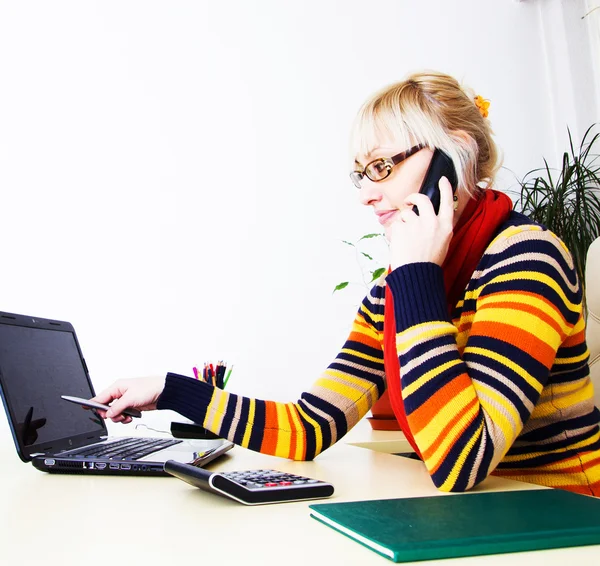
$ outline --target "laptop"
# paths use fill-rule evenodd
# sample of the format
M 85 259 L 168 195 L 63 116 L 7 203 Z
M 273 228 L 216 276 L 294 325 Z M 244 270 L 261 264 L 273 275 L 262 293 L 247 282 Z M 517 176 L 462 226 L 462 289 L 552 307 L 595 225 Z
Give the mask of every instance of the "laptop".
M 164 470 L 164 463 L 169 460 L 195 465 L 200 467 L 220 456 L 234 446 L 226 440 L 190 441 L 177 438 L 123 437 L 109 436 L 104 420 L 95 412 L 62 399 L 62 394 L 88 399 L 96 395 L 88 371 L 73 325 L 67 322 L 10 313 L 0 312 L 0 392 L 19 457 L 25 462 L 31 461 L 38 470 L 55 473 L 169 476 Z

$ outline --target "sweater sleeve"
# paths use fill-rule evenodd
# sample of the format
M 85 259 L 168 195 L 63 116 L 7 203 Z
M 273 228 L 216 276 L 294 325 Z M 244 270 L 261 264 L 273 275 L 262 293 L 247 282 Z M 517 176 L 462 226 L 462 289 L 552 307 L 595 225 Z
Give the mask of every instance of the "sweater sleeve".
M 434 483 L 442 491 L 464 491 L 486 478 L 503 458 L 521 432 L 548 381 L 560 347 L 561 357 L 581 372 L 586 362 L 585 342 L 580 338 L 584 328 L 582 313 L 582 294 L 570 254 L 556 236 L 540 227 L 509 228 L 493 241 L 484 255 L 467 288 L 459 321 L 450 322 L 444 299 L 444 290 L 442 269 L 434 264 L 413 264 L 401 267 L 386 278 L 394 297 L 398 353 L 401 366 L 402 395 L 409 425 Z
M 383 323 L 383 288 L 381 284 L 375 286 L 363 301 L 354 320 L 350 334 L 339 354 L 308 392 L 303 393 L 296 403 L 282 403 L 239 396 L 194 379 L 168 373 L 164 390 L 158 400 L 158 409 L 172 409 L 217 434 L 241 446 L 267 454 L 298 460 L 310 460 L 337 441 L 365 415 L 385 389 L 383 358 L 380 335 Z

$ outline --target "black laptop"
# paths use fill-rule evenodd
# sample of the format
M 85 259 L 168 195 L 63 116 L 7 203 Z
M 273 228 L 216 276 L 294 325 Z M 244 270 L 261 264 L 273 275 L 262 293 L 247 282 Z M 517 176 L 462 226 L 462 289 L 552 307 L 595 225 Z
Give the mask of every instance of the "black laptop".
M 62 394 L 88 399 L 96 395 L 72 323 L 9 313 L 0 312 L 0 392 L 19 457 L 26 462 L 31 461 L 36 468 L 47 472 L 81 474 L 103 474 L 169 476 L 164 470 L 164 463 L 169 460 L 201 466 L 218 457 L 234 446 L 230 443 L 221 439 L 201 442 L 199 447 L 185 440 L 175 438 L 109 437 L 105 423 L 95 412 L 61 399 Z

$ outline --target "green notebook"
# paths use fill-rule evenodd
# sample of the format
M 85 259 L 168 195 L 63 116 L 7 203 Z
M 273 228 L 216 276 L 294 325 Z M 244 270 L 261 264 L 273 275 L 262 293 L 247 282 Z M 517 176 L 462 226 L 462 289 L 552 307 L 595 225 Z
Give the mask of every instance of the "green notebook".
M 524 551 L 596 544 L 600 544 L 600 499 L 553 489 L 522 491 L 474 493 L 467 494 L 399 499 L 389 499 L 354 502 L 310 504 L 311 516 L 395 562 L 401 562 Z

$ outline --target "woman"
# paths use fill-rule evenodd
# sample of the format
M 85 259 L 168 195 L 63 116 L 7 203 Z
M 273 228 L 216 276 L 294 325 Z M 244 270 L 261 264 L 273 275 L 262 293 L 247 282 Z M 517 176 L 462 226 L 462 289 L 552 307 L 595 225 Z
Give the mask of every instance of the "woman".
M 398 423 L 441 491 L 465 491 L 492 474 L 592 495 L 600 495 L 600 412 L 594 407 L 582 310 L 582 291 L 569 252 L 555 235 L 512 210 L 511 199 L 491 188 L 498 165 L 497 152 L 481 98 L 476 103 L 451 76 L 433 72 L 415 74 L 371 97 L 359 112 L 352 135 L 355 169 L 351 175 L 363 204 L 371 207 L 383 226 L 390 244 L 390 272 L 379 280 L 362 303 L 345 346 L 312 388 L 295 403 L 284 404 L 240 397 L 191 378 L 170 374 L 164 379 L 121 380 L 94 398 L 99 402 L 115 401 L 106 416 L 116 422 L 130 422 L 121 412 L 125 407 L 172 409 L 236 443 L 261 452 L 294 459 L 311 459 L 338 440 L 365 415 L 387 387 Z M 436 147 L 452 158 L 459 184 L 455 194 L 445 176 L 439 182 L 440 204 L 437 216 L 430 200 L 419 191 Z

